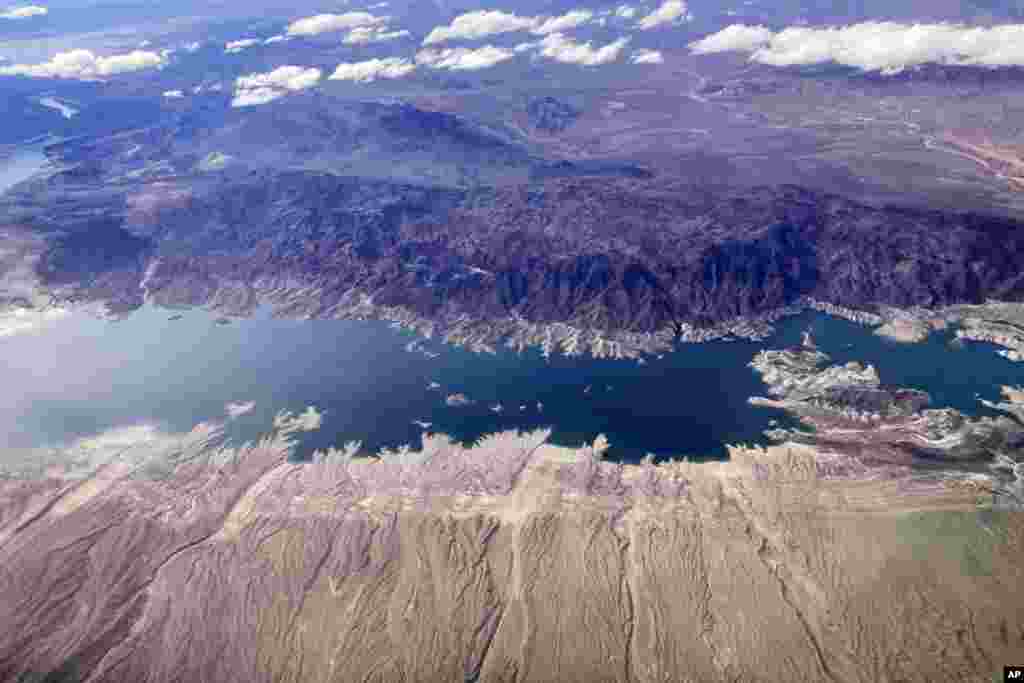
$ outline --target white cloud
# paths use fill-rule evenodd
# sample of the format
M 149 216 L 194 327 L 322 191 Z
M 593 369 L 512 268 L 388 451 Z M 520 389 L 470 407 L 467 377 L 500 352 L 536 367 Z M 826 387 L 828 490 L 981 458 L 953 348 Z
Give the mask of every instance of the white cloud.
M 473 49 L 468 48 L 426 49 L 417 53 L 416 60 L 417 64 L 425 65 L 435 69 L 460 70 L 478 70 L 488 68 L 512 58 L 516 54 L 511 50 L 490 45 L 481 47 Z
M 342 43 L 353 45 L 383 42 L 409 36 L 410 32 L 406 30 L 387 31 L 385 27 L 359 27 L 350 31 L 343 40 Z
M 295 91 L 306 89 L 315 85 L 319 82 L 322 74 L 321 70 L 316 68 L 306 68 L 298 66 L 281 66 L 270 72 L 252 74 L 240 77 L 236 81 L 236 88 L 245 90 L 266 87 Z
M 363 11 L 357 11 L 340 14 L 320 14 L 298 20 L 288 26 L 287 33 L 292 36 L 313 36 L 325 33 L 343 31 L 365 26 L 373 26 L 385 23 L 388 17 L 379 17 Z
M 195 52 L 199 50 L 201 46 L 201 42 L 192 42 L 184 46 L 184 49 L 189 52 Z
M 631 19 L 635 16 L 637 12 L 637 8 L 629 5 L 621 5 L 616 8 L 615 13 L 618 17 L 626 19 Z
M 538 35 L 546 35 L 571 29 L 591 21 L 594 15 L 590 10 L 572 10 L 564 15 L 552 17 L 527 17 L 496 10 L 482 10 L 465 13 L 455 18 L 450 25 L 435 27 L 423 41 L 424 46 L 457 39 L 472 40 L 510 32 L 529 31 Z
M 396 79 L 407 75 L 416 69 L 416 65 L 404 58 L 383 58 L 351 63 L 340 63 L 328 80 L 343 80 L 366 83 L 379 79 Z
M 283 35 L 274 35 L 264 40 L 264 44 L 273 44 L 283 42 L 289 39 Z
M 577 27 L 590 21 L 593 17 L 593 13 L 588 10 L 574 10 L 563 15 L 547 19 L 538 23 L 536 27 L 531 32 L 541 35 L 546 35 L 565 31 Z
M 435 27 L 423 41 L 424 45 L 439 43 L 454 39 L 477 39 L 508 32 L 528 30 L 535 26 L 536 19 L 532 17 L 521 17 L 512 13 L 508 13 L 498 10 L 480 10 L 462 14 L 454 19 L 449 26 L 443 26 Z
M 661 52 L 657 50 L 645 49 L 639 49 L 632 54 L 631 61 L 634 64 L 660 64 L 664 62 L 664 60 Z
M 289 93 L 306 89 L 315 86 L 320 80 L 322 73 L 320 69 L 288 65 L 280 67 L 270 72 L 249 74 L 236 79 L 234 97 L 232 101 L 232 107 L 244 107 L 269 103 Z
M 795 66 L 834 63 L 870 71 L 895 73 L 909 67 L 930 63 L 993 67 L 1006 66 L 1024 66 L 1024 24 L 1012 24 L 989 27 L 972 27 L 956 24 L 905 24 L 890 22 L 867 22 L 848 26 L 823 28 L 791 27 L 770 35 L 759 43 L 751 41 L 745 44 L 718 38 L 726 29 L 692 45 L 691 50 L 706 52 L 736 50 L 750 52 L 752 61 L 777 66 Z
M 163 56 L 153 52 L 137 50 L 122 55 L 98 56 L 89 50 L 77 49 L 55 55 L 50 61 L 35 65 L 17 64 L 0 67 L 0 75 L 10 75 L 40 78 L 95 79 L 118 74 L 163 66 L 167 62 Z
M 168 90 L 163 92 L 163 98 L 174 99 L 183 98 L 184 94 L 182 90 Z
M 688 19 L 689 17 L 687 3 L 683 0 L 664 0 L 663 4 L 655 10 L 641 19 L 637 24 L 638 28 L 645 30 L 653 29 L 661 26 L 674 23 L 678 21 Z
M 752 26 L 741 24 L 734 24 L 689 45 L 690 50 L 697 54 L 705 54 L 729 51 L 753 51 L 767 44 L 773 36 L 772 32 L 765 26 Z
M 25 19 L 38 16 L 42 16 L 48 14 L 48 8 L 40 6 L 30 5 L 24 6 L 14 7 L 6 11 L 0 12 L 0 18 L 16 20 L 19 19 Z
M 258 39 L 243 39 L 229 42 L 225 44 L 225 53 L 238 53 L 259 43 Z
M 246 90 L 236 91 L 234 98 L 232 99 L 231 106 L 236 108 L 260 105 L 269 103 L 282 97 L 288 93 L 286 91 L 263 87 L 250 90 Z
M 541 55 L 558 62 L 588 66 L 602 65 L 617 60 L 630 41 L 629 37 L 624 37 L 598 48 L 594 48 L 591 42 L 582 43 L 576 42 L 561 33 L 554 33 L 544 38 L 539 44 Z

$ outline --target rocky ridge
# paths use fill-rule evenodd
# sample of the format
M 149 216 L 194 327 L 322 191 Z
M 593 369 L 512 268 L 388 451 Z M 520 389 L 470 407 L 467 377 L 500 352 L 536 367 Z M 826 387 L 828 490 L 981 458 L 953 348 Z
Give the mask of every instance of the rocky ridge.
M 42 283 L 69 300 L 106 299 L 119 311 L 139 306 L 145 297 L 169 305 L 222 305 L 243 310 L 264 299 L 288 301 L 286 308 L 312 317 L 376 314 L 410 321 L 481 349 L 509 341 L 626 356 L 665 349 L 666 340 L 700 341 L 729 335 L 757 338 L 767 333 L 771 320 L 797 307 L 811 306 L 869 324 L 882 323 L 882 306 L 935 309 L 996 298 L 1011 302 L 1022 297 L 1023 232 L 1009 219 L 874 207 L 791 187 L 746 189 L 702 188 L 659 179 L 573 178 L 506 188 L 467 191 L 301 171 L 261 171 L 198 184 L 169 181 L 142 185 L 125 196 L 66 201 L 61 213 L 52 211 L 50 193 L 18 195 L 18 229 L 43 237 L 48 245 L 37 269 Z M 78 196 L 62 184 L 53 191 L 70 198 Z

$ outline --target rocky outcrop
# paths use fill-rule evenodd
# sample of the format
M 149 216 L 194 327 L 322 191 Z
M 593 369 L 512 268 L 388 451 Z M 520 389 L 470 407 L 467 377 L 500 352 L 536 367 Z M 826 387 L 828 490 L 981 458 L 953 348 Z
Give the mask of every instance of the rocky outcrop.
M 956 333 L 958 339 L 987 342 L 1003 347 L 998 353 L 1009 360 L 1024 361 L 1024 305 L 1006 302 L 987 302 L 983 305 L 950 307 L 946 314 L 956 319 L 960 326 Z
M 883 385 L 874 367 L 852 362 L 842 365 L 828 365 L 829 357 L 815 347 L 810 335 L 806 335 L 803 347 L 759 352 L 750 365 L 760 373 L 772 398 L 751 397 L 753 404 L 785 409 L 800 419 L 804 430 L 774 429 L 767 433 L 778 441 L 808 444 L 825 453 L 841 454 L 848 465 L 855 462 L 859 468 L 879 467 L 906 472 L 918 468 L 934 471 L 940 479 L 949 463 L 977 477 L 993 477 L 993 487 L 999 505 L 1024 510 L 1024 423 L 1021 419 L 1023 393 L 1018 388 L 1003 387 L 1006 403 L 981 402 L 1003 414 L 993 417 L 970 418 L 950 408 L 930 408 L 931 399 L 925 392 Z

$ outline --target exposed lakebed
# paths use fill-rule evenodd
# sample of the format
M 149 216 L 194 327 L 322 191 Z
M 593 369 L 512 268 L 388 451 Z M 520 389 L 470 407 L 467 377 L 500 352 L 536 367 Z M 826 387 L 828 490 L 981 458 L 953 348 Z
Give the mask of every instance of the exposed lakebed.
M 900 344 L 875 336 L 869 328 L 814 312 L 781 320 L 774 335 L 763 342 L 731 341 L 680 345 L 676 351 L 643 362 L 542 356 L 539 352 L 478 354 L 421 338 L 382 322 L 274 319 L 266 310 L 251 318 L 226 321 L 203 309 L 173 311 L 147 306 L 119 321 L 106 321 L 78 311 L 50 321 L 36 331 L 0 338 L 0 357 L 5 358 L 0 396 L 0 440 L 19 448 L 58 444 L 119 427 L 149 423 L 167 431 L 186 431 L 198 422 L 223 417 L 227 403 L 256 405 L 229 421 L 227 432 L 234 441 L 255 439 L 268 428 L 275 413 L 315 405 L 323 414 L 322 428 L 303 436 L 297 456 L 307 457 L 313 450 L 358 439 L 368 451 L 405 444 L 417 445 L 424 430 L 445 433 L 468 442 L 498 430 L 551 427 L 553 442 L 574 446 L 605 433 L 612 445 L 609 457 L 635 462 L 649 452 L 659 456 L 723 457 L 725 443 L 761 443 L 772 419 L 790 427 L 795 423 L 780 411 L 748 404 L 748 397 L 765 394 L 765 387 L 748 364 L 759 349 L 795 346 L 807 328 L 834 363 L 856 360 L 876 365 L 883 383 L 928 390 L 936 407 L 952 407 L 972 415 L 985 411 L 978 398 L 998 400 L 1000 384 L 1024 384 L 1024 365 L 997 356 L 987 344 L 952 344 L 952 331 L 934 334 L 921 344 Z M 469 402 L 446 398 L 462 393 Z

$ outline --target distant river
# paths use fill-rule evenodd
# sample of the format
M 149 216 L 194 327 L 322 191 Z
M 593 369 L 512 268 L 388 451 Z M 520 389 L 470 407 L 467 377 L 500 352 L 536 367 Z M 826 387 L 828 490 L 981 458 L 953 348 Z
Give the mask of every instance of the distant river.
M 765 387 L 747 364 L 758 350 L 799 344 L 801 331 L 811 328 L 820 347 L 837 361 L 860 360 L 876 364 L 884 382 L 924 389 L 932 394 L 936 404 L 978 413 L 977 396 L 997 400 L 999 384 L 1024 384 L 1024 364 L 1011 363 L 980 343 L 953 348 L 949 334 L 938 334 L 921 344 L 902 345 L 876 337 L 867 328 L 812 312 L 782 321 L 774 337 L 763 343 L 739 341 L 680 346 L 676 351 L 641 365 L 630 361 L 554 358 L 547 362 L 539 353 L 479 355 L 421 339 L 422 351 L 405 349 L 419 338 L 380 322 L 275 320 L 266 314 L 220 326 L 206 310 L 189 310 L 173 321 L 172 312 L 147 306 L 122 321 L 106 322 L 78 312 L 48 323 L 41 330 L 0 338 L 0 441 L 17 446 L 55 444 L 115 427 L 148 422 L 170 431 L 185 431 L 200 421 L 223 416 L 225 403 L 255 401 L 256 409 L 232 422 L 230 434 L 234 440 L 251 439 L 266 430 L 277 410 L 317 405 L 325 414 L 322 428 L 304 438 L 299 456 L 330 445 L 358 439 L 368 449 L 418 442 L 425 428 L 413 422 L 428 422 L 430 431 L 445 432 L 468 442 L 498 430 L 552 427 L 555 442 L 575 446 L 604 432 L 613 446 L 610 457 L 633 461 L 650 452 L 659 456 L 724 457 L 723 443 L 761 442 L 771 419 L 791 425 L 779 411 L 748 405 L 750 395 L 764 395 Z M 468 405 L 447 405 L 445 397 L 458 392 L 469 398 Z

